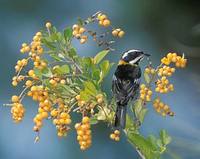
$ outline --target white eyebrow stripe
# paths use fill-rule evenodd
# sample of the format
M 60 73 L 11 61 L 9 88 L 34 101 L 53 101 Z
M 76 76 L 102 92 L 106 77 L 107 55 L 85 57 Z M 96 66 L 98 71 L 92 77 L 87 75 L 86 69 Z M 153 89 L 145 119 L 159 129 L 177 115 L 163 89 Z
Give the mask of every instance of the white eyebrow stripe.
M 130 52 L 125 52 L 127 53 L 124 53 L 122 57 L 124 59 L 127 55 L 128 57 L 128 53 Z
M 123 54 L 122 58 L 125 58 L 129 53 L 134 52 L 140 52 L 140 50 L 132 49 L 133 50 L 129 50 Z
M 129 62 L 130 64 L 134 64 L 139 60 L 143 58 L 143 55 L 140 56 Z

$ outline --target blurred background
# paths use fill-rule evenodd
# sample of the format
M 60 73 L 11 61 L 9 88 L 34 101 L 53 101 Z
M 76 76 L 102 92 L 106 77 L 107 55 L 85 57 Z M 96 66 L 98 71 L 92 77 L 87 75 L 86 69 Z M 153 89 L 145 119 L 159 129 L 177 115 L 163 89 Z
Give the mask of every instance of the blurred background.
M 144 135 L 152 133 L 156 134 L 161 129 L 167 129 L 174 141 L 169 145 L 169 151 L 162 157 L 165 159 L 200 159 L 200 126 L 199 122 L 200 118 L 200 50 L 200 2 L 195 0 L 170 0 L 166 1 L 162 0 L 103 0 L 99 1 L 81 0 L 59 0 L 55 1 L 51 0 L 0 0 L 0 106 L 0 159 L 42 159 L 46 158 L 51 159 L 70 159 L 74 158 L 79 159 L 119 159 L 124 158 L 129 159 L 138 158 L 137 154 L 130 144 L 123 138 L 118 144 L 109 139 L 109 130 L 104 123 L 93 127 L 93 145 L 87 152 L 81 152 L 76 141 L 76 134 L 72 131 L 67 138 L 61 139 L 57 137 L 55 128 L 50 122 L 46 122 L 41 132 L 41 141 L 35 145 L 34 140 L 36 134 L 32 130 L 33 124 L 32 119 L 37 111 L 37 104 L 28 99 L 23 102 L 27 109 L 25 118 L 21 124 L 17 125 L 12 122 L 10 112 L 10 108 L 1 106 L 5 103 L 8 103 L 12 94 L 20 93 L 18 89 L 13 89 L 11 85 L 11 80 L 14 73 L 14 68 L 16 60 L 23 57 L 19 52 L 22 42 L 30 42 L 33 34 L 43 27 L 46 21 L 50 21 L 61 30 L 70 25 L 76 22 L 77 17 L 85 18 L 100 10 L 108 14 L 114 26 L 121 27 L 126 32 L 126 36 L 114 44 L 115 51 L 107 57 L 116 63 L 122 52 L 128 49 L 136 48 L 152 54 L 152 62 L 158 64 L 161 57 L 170 51 L 184 53 L 188 59 L 188 67 L 183 70 L 178 70 L 171 81 L 175 84 L 175 92 L 168 96 L 163 98 L 171 107 L 176 114 L 173 118 L 169 117 L 163 118 L 155 113 L 151 105 L 149 105 L 150 111 L 146 118 L 141 130 Z M 93 42 L 85 45 L 79 45 L 76 40 L 74 44 L 80 54 L 84 56 L 96 54 L 99 50 Z M 105 87 L 109 93 L 111 86 L 111 76 L 106 79 Z

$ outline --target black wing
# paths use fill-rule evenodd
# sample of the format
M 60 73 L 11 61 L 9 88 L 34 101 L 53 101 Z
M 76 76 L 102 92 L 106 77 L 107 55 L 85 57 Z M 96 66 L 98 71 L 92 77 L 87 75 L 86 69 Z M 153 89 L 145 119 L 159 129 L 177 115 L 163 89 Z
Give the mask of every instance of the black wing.
M 116 99 L 116 100 L 119 104 L 123 105 L 127 104 L 130 99 L 138 98 L 137 97 L 139 88 L 140 80 L 139 78 L 133 79 L 135 80 L 129 80 L 121 79 L 117 78 L 114 74 L 112 84 L 112 90 L 113 94 Z

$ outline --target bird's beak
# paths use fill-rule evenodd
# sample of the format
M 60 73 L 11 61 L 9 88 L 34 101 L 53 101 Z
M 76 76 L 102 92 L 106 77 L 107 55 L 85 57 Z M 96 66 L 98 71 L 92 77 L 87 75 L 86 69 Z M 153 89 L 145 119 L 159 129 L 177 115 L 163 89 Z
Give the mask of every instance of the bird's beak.
M 145 53 L 143 54 L 148 57 L 152 55 Z

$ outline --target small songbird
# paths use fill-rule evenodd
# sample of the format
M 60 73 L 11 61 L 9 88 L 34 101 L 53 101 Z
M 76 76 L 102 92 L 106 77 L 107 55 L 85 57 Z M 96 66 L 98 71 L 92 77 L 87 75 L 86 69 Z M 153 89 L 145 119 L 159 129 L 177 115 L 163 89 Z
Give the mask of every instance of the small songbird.
M 116 128 L 120 128 L 124 129 L 126 124 L 126 116 L 127 106 L 129 101 L 133 101 L 137 99 L 139 92 L 140 80 L 141 74 L 141 70 L 139 64 L 140 61 L 146 56 L 151 56 L 148 54 L 146 54 L 139 50 L 135 50 L 133 49 L 125 52 L 123 54 L 120 60 L 116 70 L 113 76 L 112 85 L 112 92 L 114 97 L 116 101 L 117 108 L 116 109 L 114 125 Z

